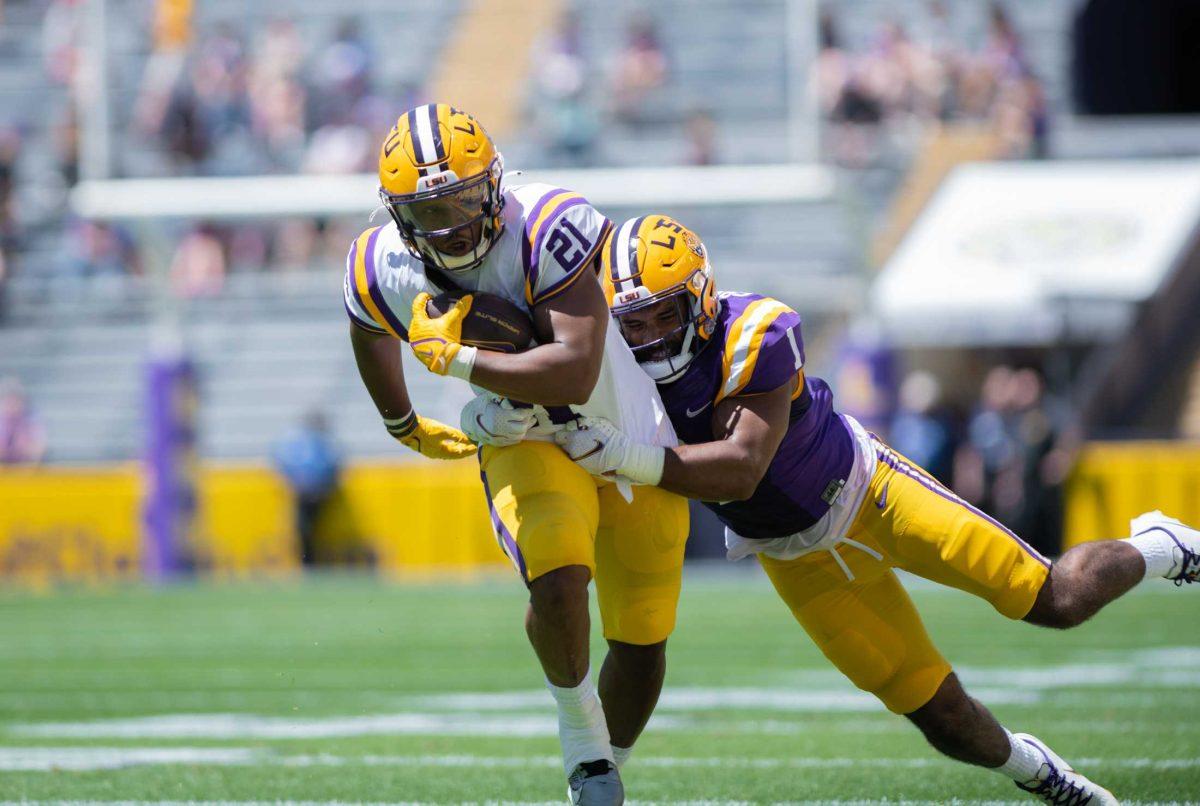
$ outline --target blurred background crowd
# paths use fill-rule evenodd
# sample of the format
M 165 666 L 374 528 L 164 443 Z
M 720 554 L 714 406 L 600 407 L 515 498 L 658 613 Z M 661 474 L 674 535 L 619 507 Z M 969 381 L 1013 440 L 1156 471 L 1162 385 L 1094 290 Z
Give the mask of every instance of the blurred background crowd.
M 379 141 L 400 110 L 434 99 L 474 6 L 458 0 L 406 0 L 349 7 L 329 0 L 289 0 L 260 6 L 223 0 L 107 0 L 102 21 L 88 0 L 5 0 L 0 6 L 0 306 L 0 336 L 8 329 L 8 354 L 0 357 L 0 464 L 130 460 L 141 451 L 139 367 L 155 303 L 169 296 L 186 322 L 204 396 L 198 449 L 200 457 L 273 457 L 281 473 L 318 500 L 335 484 L 342 458 L 387 452 L 344 355 L 336 293 L 348 242 L 366 225 L 361 215 L 168 221 L 153 228 L 74 216 L 67 195 L 85 179 L 368 174 L 373 170 Z M 671 211 L 699 232 L 712 252 L 722 286 L 773 293 L 802 311 L 814 374 L 830 376 L 844 408 L 885 433 L 900 451 L 1048 551 L 1062 532 L 1061 490 L 1083 439 L 1077 382 L 1086 344 L 998 345 L 910 361 L 893 345 L 895 371 L 872 375 L 867 393 L 839 361 L 867 314 L 867 290 L 946 176 L 962 162 L 1189 157 L 1200 153 L 1194 114 L 1103 120 L 1079 65 L 1089 18 L 1120 6 L 1115 0 L 966 1 L 776 0 L 642 3 L 577 1 L 536 5 L 558 9 L 516 62 L 517 88 L 494 130 L 510 170 L 816 163 L 833 175 L 833 192 L 809 203 L 679 207 Z M 82 116 L 99 94 L 106 99 L 108 148 L 90 149 Z M 523 21 L 496 17 L 489 21 L 496 42 L 517 41 Z M 801 7 L 814 11 L 797 50 L 794 12 Z M 74 405 L 84 391 L 98 397 L 83 416 Z M 99 57 L 88 44 L 98 27 L 106 32 Z M 811 114 L 814 137 L 796 139 Z

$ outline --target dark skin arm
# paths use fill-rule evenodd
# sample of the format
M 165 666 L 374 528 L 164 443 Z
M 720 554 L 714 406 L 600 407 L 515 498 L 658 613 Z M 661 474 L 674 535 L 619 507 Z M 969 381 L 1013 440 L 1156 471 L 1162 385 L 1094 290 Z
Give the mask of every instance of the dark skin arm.
M 679 446 L 666 450 L 663 477 L 658 486 L 686 497 L 710 501 L 745 500 L 751 496 L 763 477 L 788 428 L 792 395 L 796 384 L 789 384 L 766 393 L 728 398 L 715 407 L 714 418 L 717 433 L 726 435 L 717 441 Z
M 392 336 L 374 334 L 350 323 L 350 339 L 361 378 L 382 417 L 386 419 L 396 419 L 404 416 L 413 408 L 407 391 L 401 362 L 400 341 Z
M 605 336 L 609 317 L 608 308 L 599 284 L 586 268 L 583 275 L 563 292 L 533 308 L 535 331 L 541 344 L 525 352 L 510 354 L 480 350 L 471 373 L 471 382 L 502 396 L 532 404 L 558 406 L 586 403 L 597 381 L 603 357 Z

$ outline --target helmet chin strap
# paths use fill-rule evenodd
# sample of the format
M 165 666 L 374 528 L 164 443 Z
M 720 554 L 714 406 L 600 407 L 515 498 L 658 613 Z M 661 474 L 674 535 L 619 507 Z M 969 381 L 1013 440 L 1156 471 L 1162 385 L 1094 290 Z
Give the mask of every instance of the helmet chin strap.
M 688 327 L 679 353 L 675 356 L 661 360 L 641 362 L 639 365 L 647 375 L 659 384 L 672 382 L 682 376 L 694 357 L 692 346 L 696 329 L 694 323 Z

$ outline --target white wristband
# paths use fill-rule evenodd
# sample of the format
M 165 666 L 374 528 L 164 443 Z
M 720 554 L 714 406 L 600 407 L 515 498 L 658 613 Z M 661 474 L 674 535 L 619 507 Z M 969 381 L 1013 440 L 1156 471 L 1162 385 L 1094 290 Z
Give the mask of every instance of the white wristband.
M 469 381 L 477 355 L 478 349 L 472 346 L 462 345 L 451 360 L 447 369 L 447 374 L 454 377 Z
M 628 447 L 621 467 L 617 469 L 618 474 L 624 476 L 635 483 L 653 486 L 657 486 L 661 480 L 664 471 L 665 457 L 665 449 L 660 447 L 635 443 L 631 443 Z

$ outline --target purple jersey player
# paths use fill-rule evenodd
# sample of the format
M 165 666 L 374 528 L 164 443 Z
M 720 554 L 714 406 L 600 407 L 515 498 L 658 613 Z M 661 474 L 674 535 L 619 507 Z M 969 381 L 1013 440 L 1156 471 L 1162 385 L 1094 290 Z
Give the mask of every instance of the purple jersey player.
M 662 448 L 637 443 L 605 420 L 586 419 L 555 437 L 569 456 L 595 476 L 652 484 L 705 502 L 725 524 L 730 559 L 755 554 L 781 597 L 824 654 L 859 687 L 876 695 L 890 710 L 907 716 L 936 748 L 951 757 L 997 771 L 1034 796 L 1055 804 L 1115 804 L 1113 795 L 1078 772 L 1035 736 L 1007 732 L 984 706 L 967 695 L 950 666 L 934 646 L 894 570 L 899 568 L 983 598 L 1005 617 L 1056 628 L 1074 627 L 1147 577 L 1165 577 L 1183 585 L 1200 577 L 1200 533 L 1156 511 L 1134 519 L 1128 540 L 1101 540 L 1076 546 L 1053 563 L 849 418 L 834 411 L 829 385 L 805 374 L 800 316 L 778 300 L 751 294 L 717 294 L 706 251 L 695 235 L 665 215 L 633 218 L 614 230 L 602 252 L 603 279 L 613 317 L 643 370 L 654 378 L 683 446 Z

